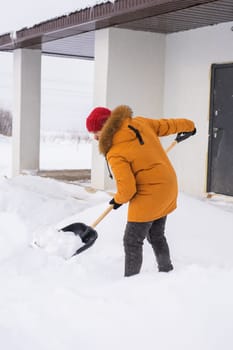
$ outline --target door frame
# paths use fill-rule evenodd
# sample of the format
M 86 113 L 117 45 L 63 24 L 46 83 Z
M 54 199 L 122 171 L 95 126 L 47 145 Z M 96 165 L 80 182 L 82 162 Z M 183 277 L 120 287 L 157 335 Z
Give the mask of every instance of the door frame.
M 208 142 L 208 151 L 207 172 L 207 180 L 206 189 L 207 193 L 214 193 L 211 189 L 211 176 L 212 156 L 212 152 L 213 132 L 213 123 L 214 107 L 214 95 L 215 79 L 215 75 L 216 69 L 220 68 L 231 67 L 233 68 L 233 63 L 228 63 L 216 64 L 216 63 L 211 65 L 211 72 L 210 93 L 210 100 L 209 117 L 209 121 Z

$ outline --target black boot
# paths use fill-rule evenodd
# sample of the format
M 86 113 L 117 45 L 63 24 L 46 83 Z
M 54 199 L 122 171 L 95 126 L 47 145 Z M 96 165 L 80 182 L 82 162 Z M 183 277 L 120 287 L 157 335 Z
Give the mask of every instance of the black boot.
M 153 242 L 152 247 L 154 251 L 155 254 L 159 272 L 168 272 L 172 270 L 173 270 L 173 266 L 171 262 L 169 248 L 165 237 L 163 235 L 163 238 L 155 241 Z
M 165 266 L 159 266 L 158 268 L 159 272 L 168 272 L 174 269 L 172 264 Z
M 129 277 L 138 274 L 140 271 L 142 263 L 142 252 L 143 251 L 139 250 L 133 252 L 126 249 L 125 250 L 125 271 L 124 276 L 127 277 Z
M 169 255 L 165 255 L 159 254 L 156 258 L 158 265 L 158 271 L 161 272 L 168 272 L 172 270 L 173 270 L 173 266 L 171 262 L 170 257 Z
M 152 247 L 155 254 L 159 272 L 168 272 L 172 270 L 173 270 L 173 266 L 171 262 L 169 249 L 168 244 L 166 238 L 164 234 L 166 219 L 166 217 L 164 217 L 154 221 L 152 225 L 148 235 L 147 238 Z

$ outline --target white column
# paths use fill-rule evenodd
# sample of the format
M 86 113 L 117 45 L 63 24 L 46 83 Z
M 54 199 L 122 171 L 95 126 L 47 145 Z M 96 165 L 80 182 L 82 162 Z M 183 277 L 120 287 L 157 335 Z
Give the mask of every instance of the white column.
M 95 67 L 94 90 L 94 107 L 100 106 L 109 107 L 107 99 L 108 78 L 109 56 L 109 32 L 108 28 L 103 30 L 100 30 L 95 33 Z M 92 162 L 91 181 L 92 186 L 99 189 L 114 189 L 115 185 L 114 180 L 110 179 L 107 169 L 106 162 L 105 158 L 99 154 L 98 147 L 98 143 L 93 140 Z
M 165 51 L 165 40 L 166 36 L 162 34 L 134 31 L 116 28 L 110 28 L 96 31 L 95 44 L 95 71 L 94 106 L 105 106 L 111 109 L 121 104 L 129 105 L 133 109 L 134 115 L 142 115 L 153 118 L 161 117 L 163 113 L 164 73 Z M 104 157 L 99 156 L 96 142 L 93 148 L 92 179 L 92 185 L 97 188 L 108 189 L 112 188 L 114 182 L 108 178 L 108 172 L 104 163 Z
M 20 49 L 14 50 L 14 97 L 13 120 L 13 158 L 12 175 L 14 176 L 20 174 L 23 170 L 34 171 L 39 169 L 40 130 L 40 107 L 41 85 L 41 50 Z

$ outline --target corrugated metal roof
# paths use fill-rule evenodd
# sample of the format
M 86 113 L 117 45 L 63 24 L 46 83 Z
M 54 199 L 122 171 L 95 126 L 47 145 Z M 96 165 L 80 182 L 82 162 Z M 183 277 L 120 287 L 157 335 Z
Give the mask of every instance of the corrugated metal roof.
M 119 27 L 126 28 L 136 30 L 145 30 L 153 32 L 166 33 L 170 33 L 193 29 L 220 23 L 225 22 L 233 21 L 233 1 L 223 0 L 188 8 L 182 10 L 155 16 L 149 17 L 123 24 Z
M 102 28 L 111 27 L 125 28 L 129 29 L 162 33 L 172 33 L 201 27 L 219 23 L 233 21 L 233 0 L 120 0 L 116 0 L 114 3 L 110 2 L 98 5 L 40 23 L 30 28 L 24 28 L 16 32 L 16 37 L 14 38 L 8 33 L 0 36 L 0 50 L 12 50 L 16 48 L 41 48 L 43 53 L 58 55 L 66 55 L 87 58 L 94 58 L 94 31 Z

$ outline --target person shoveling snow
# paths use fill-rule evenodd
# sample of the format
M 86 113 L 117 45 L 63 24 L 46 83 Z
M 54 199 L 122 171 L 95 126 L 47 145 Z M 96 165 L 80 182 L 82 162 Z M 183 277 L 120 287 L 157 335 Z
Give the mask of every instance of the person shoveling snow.
M 96 107 L 87 118 L 86 123 L 88 131 L 94 134 L 94 138 L 99 142 L 99 150 L 105 157 L 113 172 L 117 188 L 117 192 L 109 203 L 114 209 L 118 209 L 122 204 L 129 202 L 128 213 L 128 219 L 125 230 L 124 237 L 125 263 L 125 276 L 131 276 L 139 273 L 142 265 L 142 251 L 143 241 L 147 238 L 152 247 L 156 257 L 159 271 L 168 272 L 173 269 L 168 244 L 164 234 L 167 215 L 173 211 L 176 207 L 177 196 L 178 192 L 176 175 L 172 165 L 159 141 L 159 137 L 177 133 L 184 139 L 196 133 L 195 124 L 189 119 L 151 119 L 139 116 L 133 118 L 133 111 L 127 106 L 122 105 L 117 107 L 112 111 L 104 107 Z

